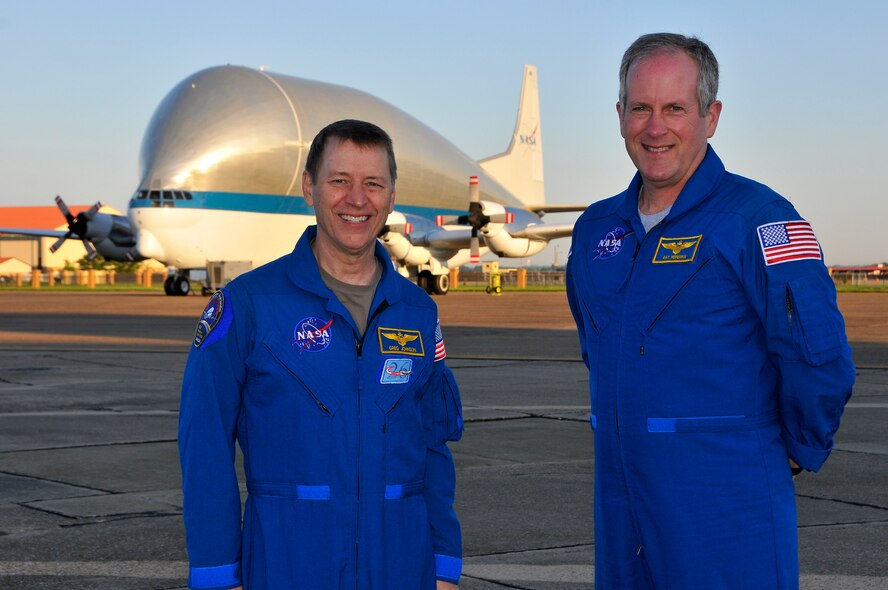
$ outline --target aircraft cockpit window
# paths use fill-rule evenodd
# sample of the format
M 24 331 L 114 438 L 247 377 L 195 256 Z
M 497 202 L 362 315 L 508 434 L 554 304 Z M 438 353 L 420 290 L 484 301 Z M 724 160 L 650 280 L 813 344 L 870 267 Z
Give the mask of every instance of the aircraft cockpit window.
M 166 190 L 162 192 L 162 199 L 167 200 L 173 200 L 172 191 L 171 191 Z
M 160 191 L 154 190 L 153 190 L 149 192 L 150 197 L 148 197 L 152 200 L 159 200 L 161 197 Z
M 148 191 L 143 189 L 143 190 L 138 191 L 138 195 L 137 198 L 140 199 L 148 199 Z
M 186 200 L 192 200 L 193 198 L 191 193 L 187 191 L 183 191 L 184 196 Z
M 173 191 L 174 198 L 177 200 L 183 200 L 184 198 L 184 196 L 182 192 L 180 191 Z

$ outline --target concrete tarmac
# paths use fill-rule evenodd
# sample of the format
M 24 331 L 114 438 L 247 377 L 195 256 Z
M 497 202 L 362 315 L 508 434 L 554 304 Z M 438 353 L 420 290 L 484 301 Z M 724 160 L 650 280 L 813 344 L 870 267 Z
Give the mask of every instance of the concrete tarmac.
M 179 387 L 190 340 L 205 297 L 174 298 L 157 294 L 37 293 L 0 291 L 0 587 L 11 589 L 184 589 L 187 571 L 176 438 Z M 588 419 L 588 378 L 562 293 L 508 293 L 500 298 L 474 293 L 453 293 L 439 299 L 450 365 L 462 388 L 466 429 L 464 439 L 452 446 L 458 470 L 457 508 L 463 527 L 466 560 L 461 588 L 465 590 L 523 589 L 572 590 L 593 588 L 592 486 L 594 457 Z M 831 457 L 819 474 L 802 474 L 797 480 L 802 589 L 888 589 L 888 381 L 888 347 L 883 336 L 866 337 L 854 332 L 861 339 L 854 344 L 859 379 Z

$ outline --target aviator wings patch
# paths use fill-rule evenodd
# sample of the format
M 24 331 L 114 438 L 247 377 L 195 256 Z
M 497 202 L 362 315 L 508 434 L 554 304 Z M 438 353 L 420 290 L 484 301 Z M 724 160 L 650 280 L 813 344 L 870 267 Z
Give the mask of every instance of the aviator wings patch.
M 383 354 L 402 354 L 414 356 L 424 356 L 424 350 L 420 331 L 396 328 L 389 328 L 377 327 L 378 335 L 380 346 L 380 352 Z
M 652 261 L 654 264 L 673 263 L 686 263 L 694 260 L 702 238 L 702 234 L 696 236 L 671 238 L 661 237 L 656 250 Z

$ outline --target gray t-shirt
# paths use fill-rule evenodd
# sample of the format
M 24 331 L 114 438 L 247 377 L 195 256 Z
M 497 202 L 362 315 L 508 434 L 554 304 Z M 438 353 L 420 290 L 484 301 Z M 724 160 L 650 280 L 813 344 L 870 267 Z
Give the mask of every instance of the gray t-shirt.
M 638 211 L 645 233 L 649 232 L 651 228 L 655 226 L 667 216 L 671 209 L 671 204 L 670 206 L 658 212 L 649 215 L 642 213 L 640 209 Z
M 320 275 L 324 283 L 346 308 L 352 317 L 362 337 L 366 329 L 369 312 L 375 292 L 382 275 L 382 268 L 378 260 L 374 258 L 377 265 L 369 285 L 355 285 L 339 281 L 319 266 Z

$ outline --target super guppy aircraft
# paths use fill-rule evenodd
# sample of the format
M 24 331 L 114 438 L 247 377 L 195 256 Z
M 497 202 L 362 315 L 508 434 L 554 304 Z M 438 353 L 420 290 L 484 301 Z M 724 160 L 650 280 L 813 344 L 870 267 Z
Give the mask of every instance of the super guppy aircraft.
M 448 271 L 490 251 L 502 257 L 527 257 L 542 251 L 550 239 L 571 235 L 572 224 L 545 224 L 540 217 L 547 212 L 580 210 L 578 206 L 547 206 L 545 201 L 537 69 L 526 65 L 515 131 L 505 153 L 476 162 L 436 132 L 399 109 L 371 95 L 351 88 L 237 66 L 218 66 L 199 71 L 179 83 L 161 102 L 149 123 L 141 147 L 139 184 L 128 206 L 127 217 L 98 213 L 98 206 L 73 217 L 60 197 L 55 199 L 69 223 L 68 232 L 34 231 L 0 228 L 1 232 L 58 236 L 55 249 L 68 237 L 83 240 L 88 252 L 119 260 L 157 259 L 172 268 L 164 287 L 168 295 L 186 295 L 212 262 L 242 262 L 253 268 L 289 252 L 306 226 L 314 222 L 313 212 L 301 194 L 301 177 L 311 140 L 321 128 L 338 119 L 352 118 L 370 121 L 385 129 L 393 139 L 398 166 L 395 207 L 380 237 L 401 273 L 411 277 L 430 292 L 444 294 L 450 288 Z M 475 193 L 466 190 L 472 176 Z

